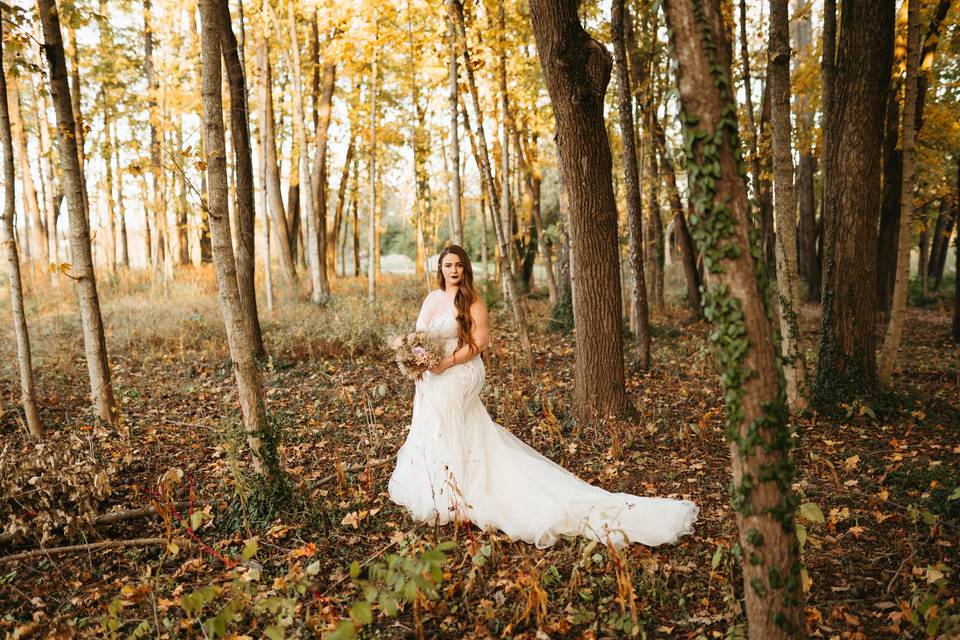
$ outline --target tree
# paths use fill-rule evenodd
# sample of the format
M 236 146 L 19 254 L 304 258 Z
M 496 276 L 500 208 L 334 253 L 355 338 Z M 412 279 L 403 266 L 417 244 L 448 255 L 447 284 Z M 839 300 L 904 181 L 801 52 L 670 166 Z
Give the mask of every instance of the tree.
M 894 28 L 894 1 L 846 0 L 841 19 L 835 91 L 825 125 L 826 139 L 824 165 L 824 271 L 822 285 L 822 317 L 819 355 L 814 390 L 817 401 L 826 404 L 839 397 L 848 398 L 875 391 L 876 374 L 874 309 L 876 294 L 876 234 L 880 186 L 880 150 L 883 138 L 883 119 L 877 116 L 884 112 L 891 70 Z
M 793 411 L 805 408 L 807 387 L 805 356 L 799 328 L 801 307 L 798 286 L 795 203 L 793 186 L 794 172 L 791 144 L 792 134 L 790 102 L 791 97 L 789 24 L 787 0 L 770 0 L 770 10 L 768 79 L 770 91 L 775 200 L 777 281 L 782 352 L 787 389 L 788 404 Z
M 0 8 L 0 165 L 3 187 L 3 207 L 0 211 L 0 252 L 3 256 L 9 282 L 13 324 L 16 338 L 21 391 L 21 401 L 30 435 L 38 439 L 44 430 L 38 414 L 35 398 L 29 336 L 24 308 L 19 259 L 14 230 L 15 202 L 16 197 L 13 143 L 13 137 L 9 113 L 6 76 L 3 66 L 3 12 Z
M 219 21 L 221 28 L 221 48 L 224 66 L 227 72 L 230 95 L 230 126 L 232 146 L 235 159 L 236 185 L 236 233 L 238 237 L 236 263 L 238 282 L 244 321 L 250 325 L 250 334 L 253 340 L 254 352 L 257 357 L 265 355 L 265 351 L 256 303 L 254 235 L 255 212 L 253 174 L 248 116 L 247 95 L 244 71 L 236 36 L 233 31 L 228 4 L 223 2 L 216 5 L 223 13 Z
M 447 0 L 448 44 L 449 86 L 448 105 L 450 121 L 449 142 L 450 148 L 449 152 L 450 194 L 451 207 L 452 241 L 456 244 L 463 245 L 463 222 L 461 210 L 461 198 L 462 190 L 460 180 L 460 158 L 458 124 L 458 87 L 457 40 L 455 20 L 454 16 L 455 10 L 454 5 L 457 0 Z
M 617 237 L 617 214 L 612 185 L 612 159 L 603 117 L 603 103 L 612 68 L 611 56 L 604 47 L 589 36 L 580 23 L 576 0 L 530 0 L 530 15 L 540 61 L 555 116 L 561 180 L 568 199 L 573 252 L 572 273 L 576 288 L 573 298 L 574 321 L 576 328 L 576 353 L 574 401 L 581 416 L 622 414 L 628 407 L 624 378 L 619 257 Z
M 276 438 L 267 420 L 261 376 L 255 361 L 255 344 L 249 323 L 242 318 L 245 311 L 240 297 L 227 208 L 228 200 L 226 158 L 221 89 L 221 48 L 225 0 L 200 0 L 203 126 L 206 143 L 206 170 L 208 181 L 208 213 L 220 308 L 223 316 L 236 381 L 247 442 L 253 458 L 254 470 L 270 482 L 280 477 Z
M 261 13 L 263 24 L 257 53 L 259 92 L 259 125 L 260 143 L 262 147 L 261 156 L 264 161 L 264 189 L 266 193 L 267 207 L 264 211 L 264 216 L 272 221 L 278 237 L 280 261 L 285 279 L 288 285 L 296 287 L 298 281 L 294 256 L 281 193 L 280 173 L 278 165 L 272 91 L 272 70 L 269 58 L 269 41 L 267 36 L 268 12 L 265 6 Z
M 97 416 L 106 423 L 113 425 L 118 417 L 112 389 L 102 318 L 100 311 L 87 217 L 85 213 L 85 199 L 76 137 L 72 134 L 76 130 L 56 0 L 37 0 L 44 38 L 44 49 L 49 69 L 50 89 L 56 113 L 60 162 L 70 224 L 70 243 L 73 261 L 72 276 L 77 286 L 84 345 L 92 396 Z
M 624 40 L 624 23 L 630 17 L 624 6 L 624 0 L 613 0 L 611 18 L 611 37 L 614 49 L 614 60 L 617 76 L 617 100 L 622 142 L 622 160 L 627 193 L 627 214 L 629 242 L 629 263 L 633 280 L 633 293 L 630 301 L 632 317 L 636 319 L 637 333 L 637 352 L 640 369 L 647 370 L 650 365 L 650 340 L 649 317 L 642 250 L 642 209 L 638 163 L 634 133 L 633 106 L 628 65 Z
M 919 42 L 919 0 L 908 0 L 908 30 L 906 60 L 906 83 L 903 116 L 902 181 L 900 211 L 900 226 L 897 256 L 897 268 L 890 317 L 880 356 L 878 379 L 881 384 L 889 386 L 901 338 L 906 307 L 910 264 L 909 260 L 913 237 L 912 224 L 915 177 L 915 127 Z
M 796 499 L 792 492 L 791 436 L 786 413 L 783 376 L 778 363 L 763 261 L 755 230 L 751 230 L 745 178 L 741 169 L 740 144 L 731 77 L 730 54 L 719 0 L 668 0 L 664 5 L 676 60 L 688 170 L 696 210 L 690 222 L 709 274 L 703 309 L 708 320 L 716 325 L 710 339 L 718 363 L 725 392 L 727 428 L 733 471 L 733 493 L 744 559 L 742 570 L 750 639 L 792 638 L 802 634 L 799 550 L 793 519 Z

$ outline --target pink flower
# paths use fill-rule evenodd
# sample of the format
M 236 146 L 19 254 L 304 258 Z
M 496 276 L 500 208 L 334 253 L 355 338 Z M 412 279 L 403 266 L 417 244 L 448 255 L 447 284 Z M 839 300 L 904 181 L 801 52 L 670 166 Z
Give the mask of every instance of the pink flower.
M 428 355 L 426 349 L 420 346 L 416 346 L 411 349 L 412 354 L 416 357 L 422 359 Z

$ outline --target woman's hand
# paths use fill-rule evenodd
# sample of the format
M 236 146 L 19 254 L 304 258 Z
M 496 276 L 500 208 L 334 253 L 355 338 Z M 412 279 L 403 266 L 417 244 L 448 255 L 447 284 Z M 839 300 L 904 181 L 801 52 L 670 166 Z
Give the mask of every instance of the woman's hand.
M 436 375 L 442 373 L 452 365 L 449 357 L 441 360 L 439 364 L 428 370 L 432 373 Z

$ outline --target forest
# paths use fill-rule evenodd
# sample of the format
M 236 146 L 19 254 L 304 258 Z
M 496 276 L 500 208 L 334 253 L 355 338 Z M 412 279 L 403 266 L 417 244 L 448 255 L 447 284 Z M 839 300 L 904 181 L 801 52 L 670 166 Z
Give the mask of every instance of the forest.
M 528 638 L 843 639 L 960 637 L 960 12 L 953 0 L 196 0 L 0 0 L 0 374 L 0 630 L 6 638 Z M 692 501 L 700 510 L 690 534 L 658 547 L 567 534 L 546 549 L 459 517 L 446 524 L 414 519 L 387 489 L 422 386 L 399 374 L 388 339 L 413 330 L 426 294 L 445 285 L 442 258 L 451 244 L 467 251 L 477 297 L 490 312 L 481 401 L 495 422 L 579 478 L 611 492 Z

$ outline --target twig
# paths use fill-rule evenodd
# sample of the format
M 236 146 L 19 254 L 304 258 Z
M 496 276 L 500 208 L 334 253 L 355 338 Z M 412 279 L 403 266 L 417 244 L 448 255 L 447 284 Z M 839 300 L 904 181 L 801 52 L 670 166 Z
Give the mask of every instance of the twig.
M 117 540 L 111 540 L 79 545 L 37 549 L 16 554 L 0 557 L 0 563 L 15 561 L 50 555 L 55 555 L 71 553 L 78 551 L 95 551 L 112 548 L 120 548 L 136 546 L 158 546 L 166 544 L 166 538 L 140 538 L 139 539 Z

